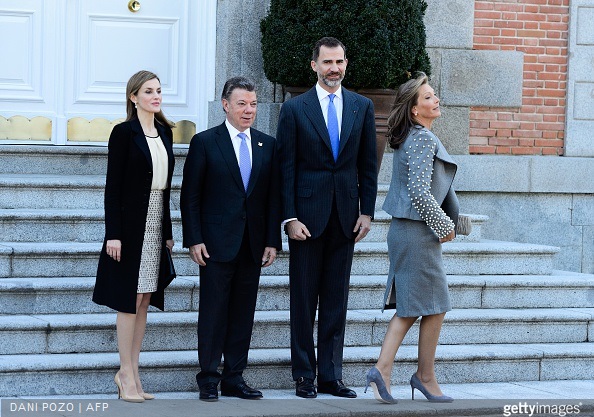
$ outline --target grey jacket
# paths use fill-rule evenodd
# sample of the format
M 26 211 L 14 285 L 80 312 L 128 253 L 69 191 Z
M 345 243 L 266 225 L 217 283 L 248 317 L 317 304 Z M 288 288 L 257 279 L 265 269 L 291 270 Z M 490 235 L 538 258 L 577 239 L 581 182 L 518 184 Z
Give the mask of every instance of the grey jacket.
M 390 187 L 382 208 L 393 217 L 424 221 L 440 238 L 446 236 L 454 229 L 458 219 L 459 208 L 458 201 L 452 186 L 457 166 L 440 141 L 431 131 L 419 125 L 412 128 L 407 138 L 394 153 L 392 177 Z

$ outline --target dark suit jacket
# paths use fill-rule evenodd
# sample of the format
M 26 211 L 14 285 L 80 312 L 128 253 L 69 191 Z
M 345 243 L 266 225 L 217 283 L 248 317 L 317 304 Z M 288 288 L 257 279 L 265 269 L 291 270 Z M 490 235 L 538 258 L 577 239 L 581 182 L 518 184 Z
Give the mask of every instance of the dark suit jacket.
M 260 263 L 265 247 L 274 247 L 281 250 L 279 183 L 278 168 L 274 138 L 251 128 L 252 156 L 252 169 L 247 193 L 244 188 L 237 160 L 228 130 L 224 123 L 193 136 L 184 168 L 181 196 L 181 209 L 183 228 L 183 247 L 189 247 L 201 243 L 205 244 L 211 260 L 218 262 L 227 262 L 233 260 L 239 252 L 246 225 L 249 231 L 250 245 L 255 262 Z
M 117 124 L 112 131 L 108 145 L 108 162 L 105 193 L 105 237 L 98 268 L 96 284 L 92 301 L 123 312 L 136 313 L 136 295 L 142 247 L 152 181 L 152 159 L 148 145 L 139 121 L 135 119 Z M 163 241 L 173 238 L 170 211 L 170 188 L 175 162 L 172 146 L 172 133 L 171 128 L 155 123 L 168 155 L 168 173 L 167 186 L 163 195 L 163 216 L 162 225 Z M 106 240 L 118 239 L 122 241 L 122 251 L 121 262 L 117 262 L 107 255 L 105 249 Z M 163 310 L 164 295 L 162 290 L 151 295 L 151 304 Z
M 343 88 L 343 103 L 342 122 L 338 160 L 335 162 L 332 154 L 329 136 L 315 87 L 307 92 L 292 99 L 283 104 L 278 122 L 277 139 L 281 169 L 281 187 L 283 219 L 298 218 L 309 230 L 313 238 L 319 237 L 326 227 L 331 212 L 333 198 L 336 198 L 336 205 L 341 225 L 345 236 L 354 238 L 353 229 L 359 214 L 365 214 L 373 217 L 377 190 L 376 136 L 373 104 L 369 99 Z

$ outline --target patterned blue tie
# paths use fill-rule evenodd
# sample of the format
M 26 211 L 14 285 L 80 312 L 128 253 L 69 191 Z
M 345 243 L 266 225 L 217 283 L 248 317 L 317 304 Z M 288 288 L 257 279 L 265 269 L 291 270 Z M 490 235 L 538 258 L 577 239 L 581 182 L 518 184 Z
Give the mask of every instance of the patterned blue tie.
M 239 166 L 243 183 L 244 184 L 244 188 L 247 192 L 251 171 L 251 164 L 249 151 L 248 146 L 246 141 L 247 135 L 243 132 L 238 134 L 238 136 L 241 140 L 239 151 Z
M 328 126 L 327 126 L 330 139 L 331 147 L 335 162 L 338 158 L 339 144 L 339 128 L 337 114 L 335 106 L 332 100 L 335 98 L 335 94 L 329 94 L 330 101 L 328 107 Z

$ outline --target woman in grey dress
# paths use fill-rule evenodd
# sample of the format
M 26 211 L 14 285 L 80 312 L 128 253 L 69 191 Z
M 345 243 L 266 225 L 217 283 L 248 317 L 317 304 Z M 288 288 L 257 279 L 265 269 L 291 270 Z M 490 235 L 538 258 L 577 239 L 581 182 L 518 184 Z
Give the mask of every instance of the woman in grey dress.
M 445 313 L 451 309 L 446 276 L 443 264 L 441 244 L 455 238 L 455 225 L 458 219 L 458 201 L 452 186 L 457 167 L 438 138 L 430 131 L 433 121 L 440 116 L 439 100 L 423 72 L 416 77 L 401 85 L 397 92 L 395 102 L 388 120 L 390 145 L 394 150 L 393 170 L 390 188 L 382 208 L 392 216 L 388 237 L 390 268 L 384 300 L 384 308 L 397 308 L 389 324 L 377 363 L 367 374 L 367 383 L 373 387 L 376 398 L 381 402 L 395 403 L 389 389 L 392 368 L 395 356 L 406 334 L 417 319 L 421 317 L 418 346 L 418 367 L 410 381 L 413 399 L 415 389 L 421 391 L 430 402 L 452 402 L 452 398 L 442 394 L 436 379 L 434 367 L 436 347 Z

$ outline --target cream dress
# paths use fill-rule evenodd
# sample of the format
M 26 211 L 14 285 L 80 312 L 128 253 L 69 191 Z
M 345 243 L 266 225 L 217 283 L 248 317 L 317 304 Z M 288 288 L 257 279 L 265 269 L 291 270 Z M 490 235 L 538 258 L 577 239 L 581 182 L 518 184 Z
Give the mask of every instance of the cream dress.
M 141 256 L 137 289 L 137 293 L 150 293 L 157 291 L 162 245 L 163 192 L 167 185 L 168 163 L 168 156 L 160 136 L 154 137 L 146 136 L 147 143 L 150 151 L 153 167 L 153 173 L 150 196 Z

